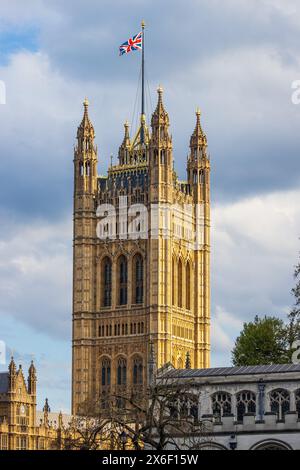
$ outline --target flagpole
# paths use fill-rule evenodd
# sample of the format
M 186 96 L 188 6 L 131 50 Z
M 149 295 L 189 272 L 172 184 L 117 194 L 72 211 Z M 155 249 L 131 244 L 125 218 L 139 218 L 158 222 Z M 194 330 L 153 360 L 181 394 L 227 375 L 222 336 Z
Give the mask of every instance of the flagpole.
M 144 75 L 144 47 L 145 41 L 144 43 L 145 35 L 145 31 L 144 33 L 145 28 L 145 24 L 144 19 L 141 23 L 142 29 L 142 89 L 141 110 L 141 144 L 144 144 L 144 128 L 145 108 L 145 103 L 144 82 L 145 78 Z

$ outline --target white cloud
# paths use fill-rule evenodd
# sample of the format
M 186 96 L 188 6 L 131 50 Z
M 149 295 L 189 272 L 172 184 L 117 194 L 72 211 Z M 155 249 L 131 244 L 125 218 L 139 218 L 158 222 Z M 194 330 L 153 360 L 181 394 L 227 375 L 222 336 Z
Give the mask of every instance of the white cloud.
M 66 338 L 70 329 L 71 319 L 71 287 L 72 283 L 71 262 L 71 250 L 72 228 L 70 220 L 51 224 L 43 221 L 33 223 L 26 225 L 16 224 L 9 236 L 2 235 L 0 242 L 0 317 L 10 316 L 18 321 L 27 325 L 33 329 L 58 338 Z M 2 215 L 1 225 L 5 227 L 6 221 Z
M 212 350 L 214 358 L 218 353 L 229 353 L 232 349 L 234 341 L 234 335 L 238 335 L 242 328 L 242 322 L 238 318 L 231 314 L 227 312 L 221 307 L 217 305 L 216 308 L 215 314 L 212 321 L 211 328 L 211 334 Z
M 213 298 L 212 321 L 212 347 L 213 355 L 217 355 L 220 351 L 227 352 L 228 364 L 230 360 L 230 353 L 235 339 L 241 330 L 243 322 L 252 320 L 256 314 L 261 315 L 275 315 L 285 319 L 290 306 L 294 302 L 289 292 L 293 286 L 293 270 L 298 258 L 300 229 L 300 191 L 288 191 L 269 194 L 246 199 L 232 204 L 217 205 L 212 211 L 212 290 Z

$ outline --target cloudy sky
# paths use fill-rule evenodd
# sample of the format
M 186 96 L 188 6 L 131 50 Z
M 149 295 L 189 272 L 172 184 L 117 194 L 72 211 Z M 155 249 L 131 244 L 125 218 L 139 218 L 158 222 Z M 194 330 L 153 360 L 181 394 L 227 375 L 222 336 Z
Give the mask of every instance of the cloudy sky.
M 284 318 L 292 303 L 293 270 L 300 247 L 300 105 L 292 104 L 292 82 L 300 79 L 300 5 L 298 0 L 131 0 L 26 0 L 2 0 L 0 24 L 0 80 L 6 84 L 6 104 L 0 104 L 0 222 L 0 338 L 26 368 L 33 356 L 37 364 L 39 380 L 39 407 L 47 395 L 54 410 L 70 410 L 71 315 L 72 169 L 73 148 L 77 126 L 82 116 L 82 101 L 86 95 L 90 101 L 90 114 L 95 126 L 100 161 L 99 172 L 105 173 L 111 154 L 115 155 L 122 138 L 123 122 L 132 118 L 140 65 L 139 53 L 118 57 L 118 45 L 139 30 L 141 18 L 147 23 L 146 66 L 150 114 L 155 101 L 157 84 L 163 84 L 165 104 L 170 116 L 177 173 L 184 179 L 189 138 L 194 126 L 196 106 L 201 107 L 203 126 L 208 136 L 212 170 L 212 366 L 230 365 L 233 342 L 245 321 L 252 319 L 254 315 L 274 314 Z

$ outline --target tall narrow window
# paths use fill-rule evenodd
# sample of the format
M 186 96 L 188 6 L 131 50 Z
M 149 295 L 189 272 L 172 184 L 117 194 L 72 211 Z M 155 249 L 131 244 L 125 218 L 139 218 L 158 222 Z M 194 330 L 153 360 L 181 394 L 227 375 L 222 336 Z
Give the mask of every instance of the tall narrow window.
M 173 257 L 172 262 L 172 305 L 175 305 L 175 261 Z
M 134 286 L 134 303 L 139 304 L 143 303 L 144 287 L 144 272 L 143 260 L 142 256 L 138 254 L 134 258 L 134 277 L 135 281 Z
M 111 260 L 107 257 L 103 259 L 102 265 L 103 287 L 103 296 L 102 305 L 105 307 L 111 306 L 112 288 L 112 264 Z
M 299 420 L 300 418 L 300 390 L 296 391 L 295 395 L 296 409 L 298 416 Z
M 277 414 L 278 421 L 284 419 L 284 414 L 290 410 L 290 395 L 288 391 L 283 389 L 279 389 L 270 393 L 270 397 L 271 411 Z
M 178 287 L 177 285 L 178 293 L 178 307 L 182 308 L 182 262 L 183 261 L 179 260 L 178 265 Z
M 111 362 L 109 358 L 103 358 L 101 364 L 101 405 L 104 410 L 108 407 L 108 398 L 110 393 L 111 379 Z
M 126 386 L 127 380 L 127 362 L 125 358 L 120 358 L 118 359 L 117 374 L 117 385 L 120 386 Z
M 126 305 L 127 303 L 127 293 L 128 273 L 128 267 L 127 260 L 124 255 L 119 258 L 118 266 L 119 270 L 118 274 L 119 280 L 119 305 Z
M 104 388 L 110 387 L 111 381 L 111 364 L 110 359 L 106 358 L 105 357 L 102 361 L 101 366 L 102 366 L 101 371 L 101 381 L 102 387 L 106 387 Z
M 190 297 L 191 288 L 190 281 L 191 283 L 190 274 L 190 263 L 188 262 L 186 266 L 186 309 L 190 310 L 191 306 Z
M 238 394 L 236 399 L 237 405 L 237 420 L 239 421 L 243 421 L 243 418 L 245 414 L 250 413 L 255 413 L 256 411 L 256 397 L 254 393 L 250 391 L 243 391 Z
M 138 385 L 143 383 L 143 363 L 142 358 L 138 357 L 136 357 L 133 362 L 133 383 L 134 385 Z
M 216 392 L 212 397 L 212 407 L 213 415 L 216 422 L 220 421 L 223 416 L 231 413 L 231 396 L 229 393 L 223 392 Z

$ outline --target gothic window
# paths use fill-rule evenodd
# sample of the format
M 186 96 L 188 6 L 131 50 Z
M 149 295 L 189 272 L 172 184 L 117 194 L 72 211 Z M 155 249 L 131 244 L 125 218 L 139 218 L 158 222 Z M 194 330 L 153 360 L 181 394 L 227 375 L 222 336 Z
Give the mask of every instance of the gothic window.
M 200 170 L 199 176 L 199 180 L 202 185 L 205 181 L 204 175 L 204 171 L 202 170 Z
M 127 362 L 125 358 L 120 358 L 118 359 L 117 368 L 117 385 L 120 386 L 126 386 L 127 380 Z
M 193 175 L 193 183 L 196 184 L 198 183 L 198 177 L 197 170 L 194 170 Z
M 122 255 L 119 259 L 118 263 L 118 267 L 119 289 L 119 305 L 126 305 L 127 303 L 127 294 L 128 272 L 128 265 L 126 257 Z
M 134 385 L 138 385 L 143 383 L 143 363 L 142 358 L 138 357 L 136 358 L 134 358 L 133 365 L 133 383 Z
M 177 287 L 178 291 L 178 307 L 182 308 L 182 262 L 183 261 L 179 260 L 178 265 L 178 283 Z
M 242 391 L 244 392 L 240 392 L 237 396 L 237 418 L 238 422 L 243 420 L 243 416 L 247 413 L 255 413 L 256 411 L 256 394 L 250 391 Z
M 88 162 L 90 161 L 86 162 L 85 166 L 85 170 L 86 176 L 90 176 L 90 162 Z
M 134 302 L 135 304 L 139 304 L 143 303 L 144 285 L 144 271 L 143 260 L 142 256 L 139 254 L 134 257 L 133 263 L 134 269 L 134 280 L 135 278 L 134 287 Z
M 104 358 L 103 360 L 102 358 L 101 369 L 101 381 L 102 387 L 110 387 L 111 381 L 111 363 L 110 359 L 106 358 Z
M 286 412 L 290 410 L 290 395 L 288 391 L 283 389 L 277 389 L 279 390 L 275 390 L 270 393 L 270 403 L 271 411 L 277 414 L 277 418 L 278 420 L 282 420 L 283 419 Z
M 186 309 L 190 310 L 191 307 L 190 302 L 191 283 L 190 274 L 190 264 L 188 261 L 186 268 Z
M 298 414 L 298 418 L 300 419 L 300 390 L 298 390 L 298 392 L 297 390 L 295 394 L 296 410 Z
M 111 260 L 107 257 L 103 259 L 102 265 L 103 287 L 103 306 L 106 307 L 111 306 L 112 288 L 112 264 Z
M 270 440 L 267 440 L 263 442 L 252 448 L 252 450 L 261 450 L 265 451 L 265 450 L 269 451 L 280 450 L 278 451 L 285 450 L 290 450 L 290 449 L 284 442 L 280 442 L 275 440 L 274 441 Z
M 84 167 L 83 162 L 80 162 L 79 165 L 79 170 L 80 176 L 83 176 L 84 174 Z
M 212 409 L 214 417 L 216 421 L 221 421 L 221 418 L 225 415 L 231 414 L 231 396 L 229 393 L 223 392 L 216 392 L 212 397 Z
M 173 257 L 172 262 L 172 305 L 175 305 L 175 261 Z

